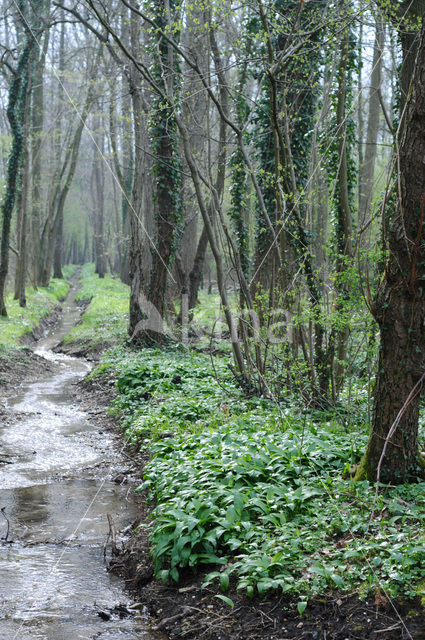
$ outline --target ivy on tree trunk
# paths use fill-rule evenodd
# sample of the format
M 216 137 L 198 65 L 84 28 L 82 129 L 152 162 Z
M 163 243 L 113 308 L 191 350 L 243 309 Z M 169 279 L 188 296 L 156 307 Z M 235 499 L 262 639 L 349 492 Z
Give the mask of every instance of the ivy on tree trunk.
M 25 113 L 26 94 L 29 76 L 30 56 L 34 44 L 34 40 L 31 34 L 27 34 L 24 46 L 18 60 L 18 64 L 11 81 L 9 92 L 7 115 L 10 124 L 12 137 L 12 144 L 7 167 L 6 190 L 1 209 L 2 219 L 2 233 L 0 251 L 0 316 L 7 316 L 5 301 L 5 289 L 9 260 L 9 247 L 11 223 L 17 192 L 19 170 L 24 144 L 24 132 L 23 128 Z
M 404 127 L 399 146 L 399 188 L 397 209 L 392 219 L 389 232 L 388 260 L 373 306 L 373 312 L 380 329 L 381 340 L 378 371 L 375 388 L 372 429 L 366 451 L 357 475 L 358 479 L 376 480 L 377 469 L 386 438 L 400 411 L 404 411 L 394 435 L 390 440 L 382 464 L 380 478 L 383 482 L 400 483 L 424 476 L 424 467 L 418 451 L 418 424 L 420 400 L 419 392 L 407 405 L 406 401 L 412 389 L 425 371 L 425 166 L 423 160 L 425 156 L 425 23 L 423 23 L 410 96 L 407 104 Z

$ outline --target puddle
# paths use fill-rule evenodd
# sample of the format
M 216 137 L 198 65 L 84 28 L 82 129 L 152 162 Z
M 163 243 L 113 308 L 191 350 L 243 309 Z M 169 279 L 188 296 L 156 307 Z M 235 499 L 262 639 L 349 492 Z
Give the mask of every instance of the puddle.
M 151 640 L 158 637 L 148 631 L 148 621 L 142 610 L 129 614 L 124 609 L 129 603 L 129 596 L 124 590 L 122 581 L 107 572 L 103 546 L 109 529 L 107 514 L 111 514 L 117 529 L 124 529 L 136 515 L 136 507 L 129 497 L 132 485 L 117 485 L 112 480 L 121 466 L 111 436 L 72 403 L 72 387 L 91 369 L 88 362 L 51 351 L 78 320 L 79 314 L 72 292 L 64 309 L 63 320 L 56 330 L 37 344 L 36 353 L 58 364 L 57 373 L 37 382 L 23 386 L 5 400 L 6 406 L 16 414 L 16 421 L 0 426 L 0 452 L 9 464 L 0 464 L 0 508 L 6 517 L 0 516 L 0 600 L 0 638 L 23 640 L 125 640 L 140 639 Z M 8 530 L 8 542 L 3 541 Z

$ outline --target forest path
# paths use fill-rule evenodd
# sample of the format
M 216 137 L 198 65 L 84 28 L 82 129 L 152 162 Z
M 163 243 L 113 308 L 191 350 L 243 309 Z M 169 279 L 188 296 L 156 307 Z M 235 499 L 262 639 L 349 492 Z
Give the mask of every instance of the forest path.
M 61 321 L 49 335 L 34 346 L 36 354 L 56 363 L 55 373 L 36 382 L 22 385 L 5 399 L 8 418 L 0 426 L 0 532 L 0 639 L 11 640 L 129 640 L 154 638 L 147 630 L 146 616 L 121 615 L 119 607 L 128 603 L 129 597 L 124 590 L 122 581 L 107 572 L 103 549 L 109 527 L 106 514 L 111 513 L 117 528 L 125 527 L 136 515 L 137 509 L 129 494 L 129 487 L 115 484 L 111 479 L 123 468 L 112 435 L 88 419 L 87 414 L 75 406 L 74 387 L 89 371 L 91 365 L 84 360 L 52 352 L 54 348 L 78 320 L 80 313 L 75 302 L 74 286 L 64 304 Z

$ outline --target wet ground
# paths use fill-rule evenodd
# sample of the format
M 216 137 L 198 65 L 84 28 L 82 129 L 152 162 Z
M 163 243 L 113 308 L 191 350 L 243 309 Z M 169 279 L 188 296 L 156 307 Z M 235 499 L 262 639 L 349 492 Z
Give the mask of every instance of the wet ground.
M 110 640 L 153 639 L 143 607 L 134 610 L 122 581 L 107 572 L 108 552 L 104 558 L 104 547 L 109 529 L 107 514 L 111 515 L 117 529 L 124 529 L 137 514 L 137 507 L 131 497 L 133 485 L 118 485 L 111 480 L 122 470 L 123 463 L 110 432 L 94 422 L 75 404 L 74 395 L 75 384 L 90 370 L 90 364 L 84 360 L 54 353 L 53 349 L 78 320 L 79 313 L 72 291 L 64 307 L 63 317 L 55 331 L 37 343 L 35 350 L 39 356 L 50 361 L 53 372 L 37 381 L 22 385 L 2 399 L 5 409 L 0 425 L 0 638 L 6 640 L 87 640 L 91 639 Z

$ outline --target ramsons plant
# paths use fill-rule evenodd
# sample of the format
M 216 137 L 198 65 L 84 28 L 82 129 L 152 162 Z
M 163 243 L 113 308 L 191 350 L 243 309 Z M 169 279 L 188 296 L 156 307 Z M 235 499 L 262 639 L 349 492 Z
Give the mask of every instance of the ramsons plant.
M 111 373 L 117 378 L 118 396 L 113 409 L 122 415 L 127 437 L 137 446 L 149 449 L 152 457 L 145 469 L 141 487 L 155 504 L 151 536 L 152 550 L 157 577 L 178 581 L 182 572 L 210 565 L 204 584 L 217 584 L 224 591 L 233 583 L 250 595 L 277 590 L 298 599 L 301 613 L 310 596 L 334 589 L 348 590 L 353 589 L 366 596 L 381 586 L 391 596 L 413 597 L 424 592 L 425 569 L 423 565 L 425 538 L 422 525 L 425 519 L 424 484 L 387 488 L 379 498 L 374 519 L 370 521 L 374 492 L 368 482 L 353 482 L 351 477 L 367 439 L 359 402 L 357 418 L 340 409 L 337 413 L 305 410 L 291 395 L 278 407 L 270 400 L 263 398 L 244 398 L 222 358 L 213 358 L 179 347 L 165 351 L 149 349 L 136 353 L 120 347 L 109 353 L 92 375 Z

